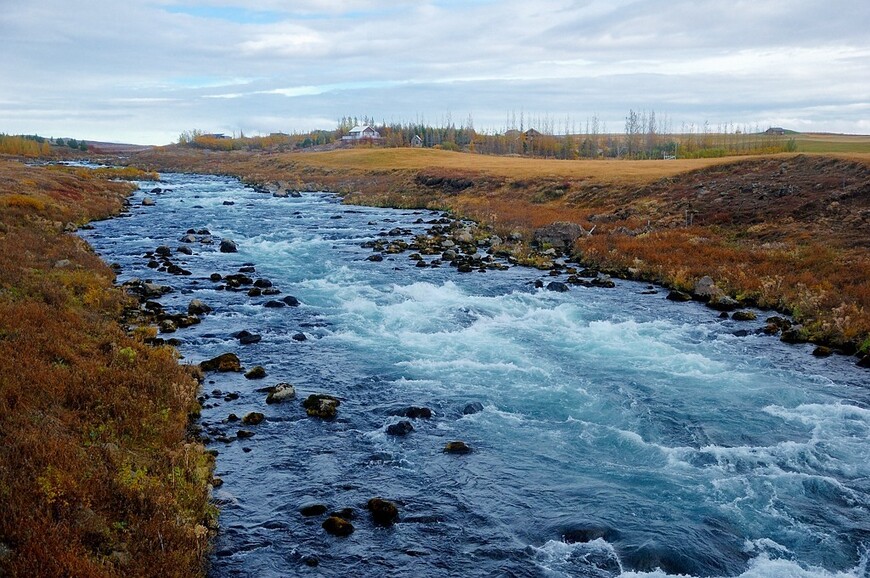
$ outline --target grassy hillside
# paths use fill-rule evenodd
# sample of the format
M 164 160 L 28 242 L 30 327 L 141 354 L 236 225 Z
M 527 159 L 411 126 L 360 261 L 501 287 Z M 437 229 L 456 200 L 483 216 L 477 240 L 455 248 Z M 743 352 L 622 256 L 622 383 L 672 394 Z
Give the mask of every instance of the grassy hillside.
M 131 185 L 107 180 L 124 174 L 113 171 L 92 172 L 84 169 L 38 168 L 0 158 L 0 440 L 0 576 L 195 576 L 203 573 L 208 531 L 205 525 L 212 513 L 207 500 L 212 458 L 185 438 L 189 412 L 195 409 L 196 380 L 178 363 L 173 349 L 151 347 L 129 335 L 117 321 L 130 299 L 113 285 L 114 273 L 77 237 L 66 232 L 91 219 L 103 218 L 120 211 Z
M 138 166 L 171 170 L 189 170 L 236 175 L 249 182 L 304 190 L 330 190 L 342 193 L 348 202 L 401 207 L 447 208 L 479 221 L 503 235 L 519 232 L 528 242 L 535 228 L 557 221 L 575 221 L 595 233 L 580 240 L 574 250 L 587 263 L 627 276 L 688 290 L 702 276 L 711 274 L 719 285 L 746 303 L 791 312 L 802 322 L 805 339 L 834 344 L 848 351 L 870 347 L 870 157 L 856 153 L 823 156 L 798 154 L 667 161 L 564 161 L 475 155 L 434 150 L 361 148 L 318 153 L 215 153 L 171 147 L 136 156 Z

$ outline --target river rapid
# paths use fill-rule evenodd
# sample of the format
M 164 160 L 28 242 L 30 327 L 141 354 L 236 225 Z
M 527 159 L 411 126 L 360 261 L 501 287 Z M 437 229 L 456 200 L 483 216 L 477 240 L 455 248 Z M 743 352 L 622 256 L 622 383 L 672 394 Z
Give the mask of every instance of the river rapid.
M 414 576 L 618 577 L 683 575 L 734 577 L 867 578 L 870 539 L 870 378 L 850 357 L 815 359 L 807 346 L 787 345 L 754 331 L 764 326 L 765 312 L 754 322 L 727 321 L 698 303 L 673 303 L 639 283 L 618 280 L 614 289 L 575 287 L 562 294 L 533 286 L 536 279 L 551 280 L 532 268 L 458 274 L 456 267 L 417 267 L 405 252 L 371 263 L 372 250 L 359 246 L 396 227 L 422 234 L 439 213 L 344 206 L 330 193 L 304 193 L 300 198 L 273 198 L 226 177 L 164 173 L 158 194 L 137 191 L 126 216 L 98 223 L 81 234 L 106 261 L 120 263 L 119 282 L 135 277 L 174 287 L 160 302 L 167 310 L 183 312 L 194 297 L 214 308 L 199 324 L 162 337 L 179 339 L 183 361 L 196 363 L 228 351 L 237 353 L 246 369 L 261 364 L 268 376 L 251 381 L 239 373 L 208 373 L 203 389 L 202 425 L 218 455 L 216 473 L 224 483 L 213 491 L 221 512 L 210 576 Z M 221 291 L 208 275 L 236 273 L 244 265 L 301 303 L 298 307 L 264 308 L 270 297 L 249 297 L 246 292 Z M 321 526 L 327 515 L 302 516 L 301 507 L 322 503 L 330 511 L 353 507 L 355 532 L 344 538 L 328 535 Z M 342 400 L 335 420 L 309 418 L 299 402 L 312 393 L 332 394 Z M 399 522 L 389 527 L 374 525 L 364 504 L 377 495 L 398 504 Z M 192 274 L 174 275 L 150 269 L 143 255 L 163 244 L 173 248 L 171 260 Z M 386 433 L 410 406 L 431 408 L 433 417 L 410 419 L 414 430 L 403 437 Z M 298 399 L 268 406 L 261 388 L 281 382 L 294 384 Z M 187 230 L 206 228 L 215 244 L 190 243 L 193 255 L 174 253 Z M 474 451 L 463 456 L 442 452 L 446 442 L 464 440 Z M 264 412 L 265 422 L 247 427 L 226 418 Z M 244 330 L 263 336 L 260 342 L 243 346 L 232 334 Z M 234 239 L 238 253 L 218 252 L 221 238 Z M 237 439 L 239 428 L 253 432 L 253 438 Z M 463 411 L 477 401 L 483 411 Z M 156 206 L 141 206 L 146 193 Z

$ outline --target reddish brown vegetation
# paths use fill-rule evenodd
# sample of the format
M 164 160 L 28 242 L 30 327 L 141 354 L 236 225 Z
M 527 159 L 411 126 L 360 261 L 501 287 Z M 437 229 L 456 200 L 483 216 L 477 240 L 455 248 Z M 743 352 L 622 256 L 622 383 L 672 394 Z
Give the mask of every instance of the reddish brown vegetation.
M 0 574 L 14 576 L 193 576 L 201 573 L 207 538 L 207 484 L 210 478 L 210 459 L 200 446 L 186 443 L 185 432 L 197 385 L 170 348 L 152 348 L 127 335 L 117 321 L 127 298 L 112 285 L 113 274 L 79 238 L 63 232 L 66 224 L 109 215 L 119 210 L 130 187 L 69 172 L 27 167 L 18 163 L 0 160 L 0 433 Z

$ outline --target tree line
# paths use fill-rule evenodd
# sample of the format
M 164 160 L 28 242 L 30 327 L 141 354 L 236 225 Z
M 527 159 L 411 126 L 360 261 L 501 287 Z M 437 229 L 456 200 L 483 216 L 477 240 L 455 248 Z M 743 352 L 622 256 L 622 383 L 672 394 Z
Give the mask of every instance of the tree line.
M 413 146 L 496 155 L 516 155 L 543 158 L 566 159 L 591 159 L 608 158 L 643 159 L 695 158 L 794 151 L 797 147 L 793 138 L 761 131 L 758 125 L 754 127 L 729 123 L 713 126 L 706 121 L 701 125 L 683 123 L 676 131 L 670 118 L 653 110 L 632 110 L 626 115 L 623 130 L 619 132 L 608 131 L 606 123 L 596 114 L 579 123 L 569 117 L 559 120 L 547 115 L 543 116 L 509 113 L 501 130 L 476 130 L 471 116 L 458 126 L 448 114 L 439 124 L 430 124 L 421 119 L 411 122 L 379 122 L 368 116 L 343 116 L 332 131 L 320 130 L 303 133 L 274 133 L 267 137 L 257 137 L 212 135 L 201 131 L 185 131 L 179 139 L 179 144 L 217 150 L 302 149 L 341 142 L 355 127 L 369 126 L 378 132 L 379 138 L 362 141 L 364 145 L 396 148 Z

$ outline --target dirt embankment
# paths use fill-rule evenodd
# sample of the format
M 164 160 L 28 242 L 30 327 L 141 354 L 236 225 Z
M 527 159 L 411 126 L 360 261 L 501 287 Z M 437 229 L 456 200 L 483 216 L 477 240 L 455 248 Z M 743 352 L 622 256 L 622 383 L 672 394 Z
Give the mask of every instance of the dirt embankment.
M 792 313 L 802 325 L 798 338 L 837 346 L 847 352 L 870 349 L 870 159 L 857 154 L 851 157 L 796 155 L 686 161 L 551 161 L 410 150 L 373 149 L 310 154 L 221 153 L 169 147 L 134 156 L 133 163 L 145 168 L 226 174 L 275 189 L 329 190 L 344 194 L 346 202 L 399 207 L 447 208 L 491 227 L 502 236 L 521 236 L 530 247 L 534 230 L 557 221 L 574 221 L 593 234 L 579 239 L 574 253 L 586 263 L 628 277 L 647 280 L 687 291 L 705 274 L 742 303 Z
M 215 512 L 207 499 L 213 458 L 198 444 L 188 442 L 187 429 L 189 413 L 196 410 L 197 381 L 179 364 L 174 349 L 146 345 L 141 338 L 131 335 L 119 320 L 125 309 L 136 305 L 113 284 L 114 274 L 73 231 L 91 219 L 105 218 L 121 211 L 132 185 L 110 181 L 124 173 L 59 167 L 33 167 L 0 158 L 0 441 L 0 576 L 196 576 L 204 573 L 209 531 Z

